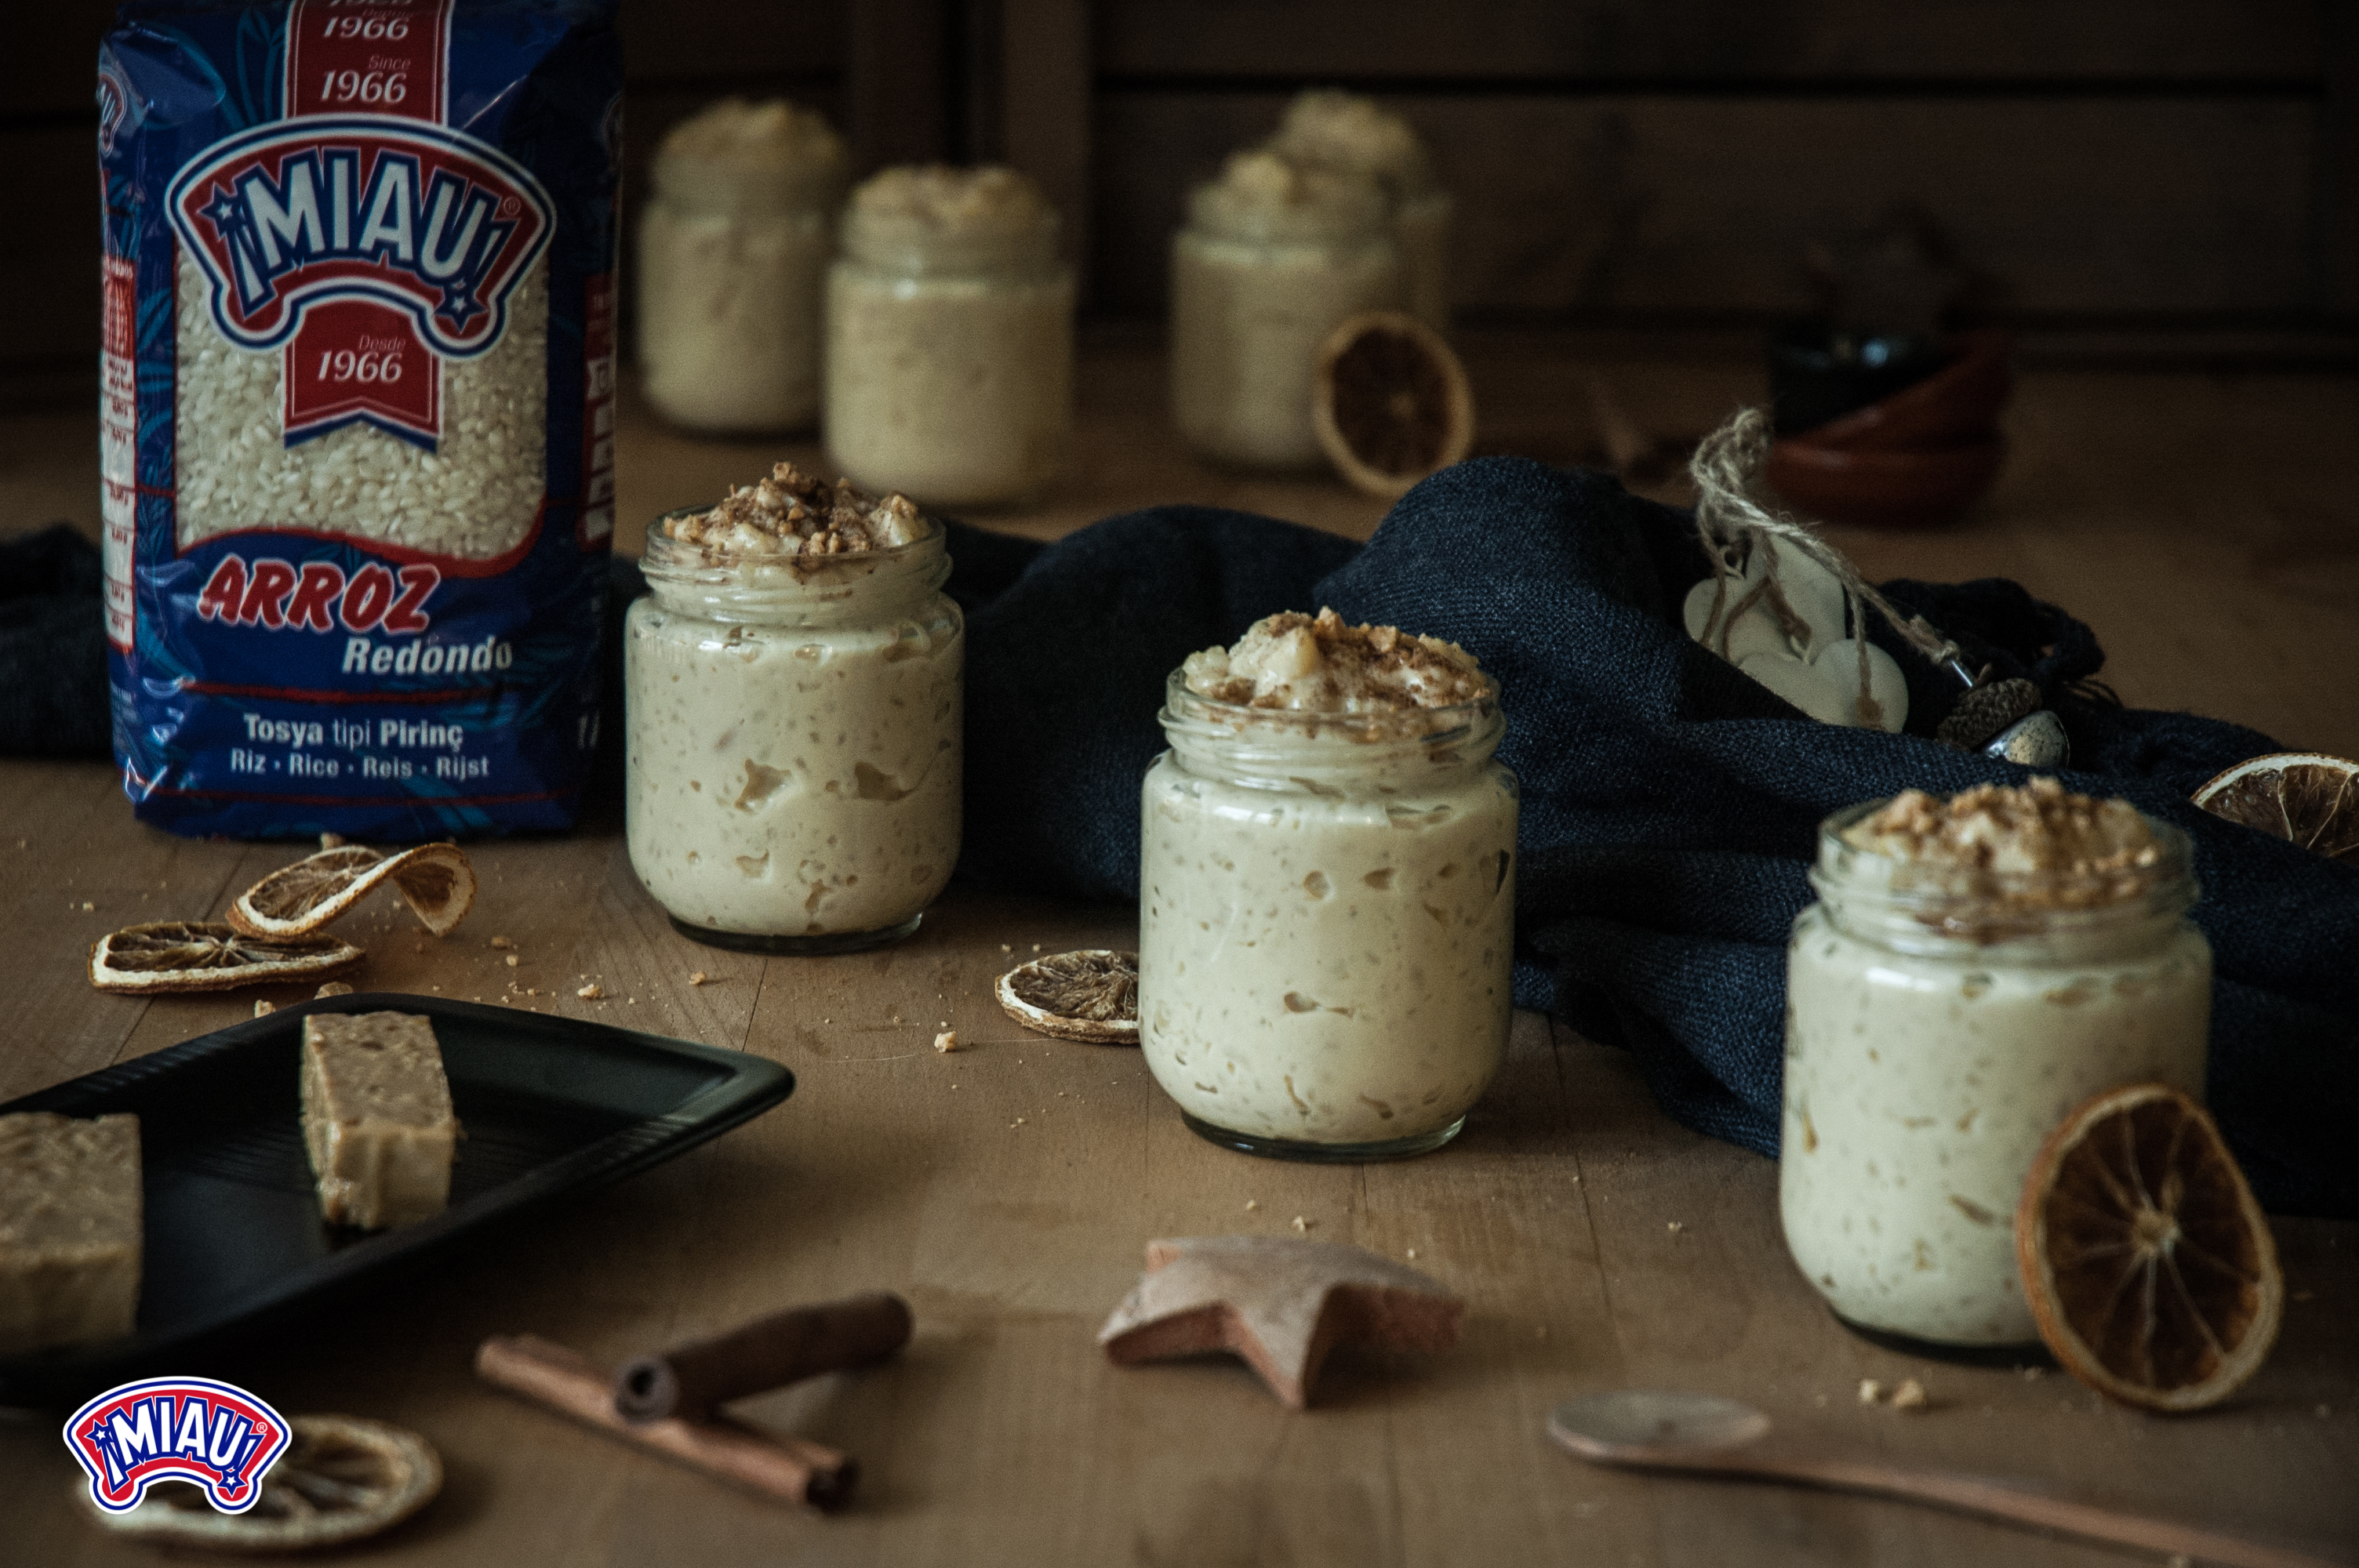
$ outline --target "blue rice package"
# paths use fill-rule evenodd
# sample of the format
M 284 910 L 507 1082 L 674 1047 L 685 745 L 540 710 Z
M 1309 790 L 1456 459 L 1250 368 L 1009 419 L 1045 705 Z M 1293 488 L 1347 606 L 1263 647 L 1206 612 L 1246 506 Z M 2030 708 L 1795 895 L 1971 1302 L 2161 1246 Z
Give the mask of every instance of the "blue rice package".
M 104 206 L 102 426 L 105 594 L 114 751 L 139 817 L 189 835 L 416 839 L 571 825 L 600 729 L 600 639 L 614 512 L 614 279 L 622 75 L 613 0 L 132 0 L 99 54 L 100 158 Z

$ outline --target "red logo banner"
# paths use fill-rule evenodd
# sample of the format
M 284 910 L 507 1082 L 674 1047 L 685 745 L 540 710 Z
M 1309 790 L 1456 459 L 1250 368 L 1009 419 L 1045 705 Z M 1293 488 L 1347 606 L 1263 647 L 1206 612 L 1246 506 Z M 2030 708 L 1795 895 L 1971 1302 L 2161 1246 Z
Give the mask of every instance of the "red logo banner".
M 283 430 L 289 444 L 360 419 L 427 447 L 439 443 L 440 363 L 404 312 L 381 304 L 350 299 L 325 303 L 309 310 L 285 351 Z M 288 115 L 359 112 L 443 123 L 450 0 L 295 0 L 288 22 Z
M 283 427 L 290 440 L 360 419 L 389 424 L 429 438 L 439 436 L 441 361 L 419 337 L 407 314 L 368 300 L 339 299 L 313 304 L 285 351 Z

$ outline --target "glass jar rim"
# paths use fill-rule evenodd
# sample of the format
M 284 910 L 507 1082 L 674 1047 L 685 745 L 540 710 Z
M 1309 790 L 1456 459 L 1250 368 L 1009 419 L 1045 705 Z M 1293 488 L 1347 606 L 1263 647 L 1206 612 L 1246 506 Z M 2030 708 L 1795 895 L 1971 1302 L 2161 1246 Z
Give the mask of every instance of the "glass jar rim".
M 839 224 L 841 257 L 858 266 L 916 276 L 959 276 L 1006 272 L 1041 273 L 1063 270 L 1058 251 L 1060 220 L 1054 209 L 1045 209 L 1029 220 L 954 232 L 907 214 L 866 212 L 855 202 L 846 207 Z
M 927 589 L 938 590 L 947 581 L 952 564 L 947 553 L 947 532 L 935 518 L 919 514 L 929 531 L 907 545 L 884 549 L 815 556 L 730 556 L 676 539 L 661 531 L 661 524 L 673 517 L 700 514 L 709 508 L 689 507 L 663 514 L 649 529 L 639 568 L 652 593 L 676 609 L 694 607 L 726 620 L 777 621 L 838 612 L 826 607 L 864 600 L 875 591 L 898 591 L 891 587 L 922 576 Z
M 1380 208 L 1368 222 L 1342 226 L 1299 213 L 1234 212 L 1222 211 L 1210 203 L 1190 202 L 1189 222 L 1180 232 L 1202 241 L 1266 249 L 1351 252 L 1386 248 L 1395 243 L 1388 209 Z
M 1204 236 L 1234 243 L 1333 248 L 1382 243 L 1388 240 L 1396 201 L 1376 178 L 1364 171 L 1302 164 L 1279 157 L 1308 193 L 1310 200 L 1256 200 L 1233 183 L 1229 172 L 1192 187 L 1186 200 L 1187 227 Z
M 1206 736 L 1310 740 L 1339 730 L 1343 738 L 1374 745 L 1401 741 L 1425 748 L 1450 744 L 1505 722 L 1497 680 L 1487 671 L 1475 671 L 1485 688 L 1472 701 L 1449 706 L 1347 711 L 1260 708 L 1208 697 L 1187 685 L 1183 665 L 1167 676 L 1165 705 L 1159 719 L 1167 731 L 1184 730 Z
M 656 201 L 687 213 L 751 219 L 813 213 L 832 221 L 841 204 L 846 178 L 842 158 L 812 158 L 780 164 L 747 161 L 695 154 L 658 155 L 650 175 Z
M 1908 875 L 1916 863 L 1847 841 L 1843 832 L 1890 803 L 1890 796 L 1848 806 L 1824 817 L 1819 826 L 1817 855 L 1807 874 L 1811 888 L 1824 900 L 1871 910 L 1884 921 L 1983 943 L 2024 935 L 2032 928 L 2053 931 L 2154 916 L 2183 914 L 2201 895 L 2192 873 L 2190 839 L 2182 830 L 2140 812 L 2160 850 L 2153 865 L 2128 873 L 2007 872 L 1922 867 L 1922 878 Z

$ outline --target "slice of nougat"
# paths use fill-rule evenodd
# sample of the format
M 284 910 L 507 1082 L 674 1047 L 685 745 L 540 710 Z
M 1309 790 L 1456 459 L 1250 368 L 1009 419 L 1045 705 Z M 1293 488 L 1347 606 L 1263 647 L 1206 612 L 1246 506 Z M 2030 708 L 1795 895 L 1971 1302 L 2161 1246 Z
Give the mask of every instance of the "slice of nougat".
M 374 1229 L 430 1217 L 446 1207 L 457 1128 L 437 1039 L 428 1018 L 388 1011 L 364 1014 L 313 1014 L 304 1020 L 301 1083 L 302 1125 L 323 1213 L 329 1220 Z
M 142 1193 L 138 1119 L 127 1114 L 84 1120 L 36 1111 L 0 1116 L 0 1356 L 122 1337 L 134 1332 L 142 1253 Z

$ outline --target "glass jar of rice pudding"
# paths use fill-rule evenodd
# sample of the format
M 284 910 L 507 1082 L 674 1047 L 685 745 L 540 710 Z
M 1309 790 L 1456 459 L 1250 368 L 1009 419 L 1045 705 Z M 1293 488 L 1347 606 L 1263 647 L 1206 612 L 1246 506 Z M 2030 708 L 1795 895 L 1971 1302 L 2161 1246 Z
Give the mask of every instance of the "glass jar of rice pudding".
M 2030 1346 L 2038 1336 L 2020 1285 L 2013 1224 L 2033 1156 L 2071 1108 L 2100 1090 L 2161 1080 L 2200 1098 L 2204 1088 L 2212 969 L 2209 944 L 2186 915 L 2197 897 L 2184 835 L 2120 802 L 2071 795 L 2051 778 L 2020 787 L 1982 786 L 1945 800 L 1913 792 L 1837 813 L 1823 824 L 1811 882 L 1821 900 L 1799 915 L 1790 936 L 1780 1187 L 1784 1231 L 1794 1260 L 1840 1317 L 1857 1327 L 1941 1347 Z
M 625 622 L 626 838 L 634 871 L 683 934 L 714 946 L 766 952 L 828 953 L 877 946 L 908 935 L 948 880 L 960 851 L 963 627 L 959 608 L 940 591 L 951 570 L 941 530 L 899 494 L 875 498 L 805 476 L 783 462 L 761 483 L 738 489 L 712 510 L 671 513 L 649 531 L 643 568 L 651 593 L 632 604 Z
M 1374 178 L 1391 202 L 1393 233 L 1402 256 L 1405 308 L 1437 331 L 1447 331 L 1450 322 L 1449 248 L 1454 209 L 1451 195 L 1439 184 L 1428 149 L 1407 122 L 1367 98 L 1335 90 L 1319 89 L 1302 92 L 1292 102 L 1268 147 L 1297 166 L 1329 169 Z
M 1368 176 L 1299 167 L 1270 151 L 1252 151 L 1231 157 L 1220 178 L 1191 194 L 1189 222 L 1174 241 L 1171 312 L 1171 392 L 1176 425 L 1188 444 L 1203 456 L 1245 468 L 1280 470 L 1313 467 L 1324 462 L 1312 421 L 1312 384 L 1318 351 L 1331 331 L 1365 309 L 1400 307 L 1405 301 L 1401 253 L 1391 233 L 1389 207 L 1383 190 Z
M 836 463 L 863 486 L 901 491 L 930 506 L 987 505 L 1022 501 L 1040 494 L 1060 468 L 1071 431 L 1073 279 L 1057 254 L 1058 217 L 1034 181 L 1011 168 L 888 168 L 855 189 L 844 220 L 842 254 L 828 277 L 824 436 Z
M 667 135 L 653 163 L 654 194 L 640 222 L 639 286 L 640 347 L 648 399 L 665 418 L 690 428 L 723 432 L 781 431 L 810 426 L 820 410 L 821 287 L 833 249 L 834 215 L 844 186 L 843 145 L 821 116 L 777 100 L 756 106 L 731 97 L 680 124 Z
M 1492 757 L 1506 729 L 1495 684 L 1456 646 L 1381 627 L 1347 627 L 1331 611 L 1266 618 L 1234 647 L 1194 654 L 1169 680 L 1161 721 L 1170 744 L 1144 779 L 1139 993 L 1140 1043 L 1151 1072 L 1202 1137 L 1246 1152 L 1331 1162 L 1422 1153 L 1451 1139 L 1501 1065 L 1509 1032 L 1517 784 Z

